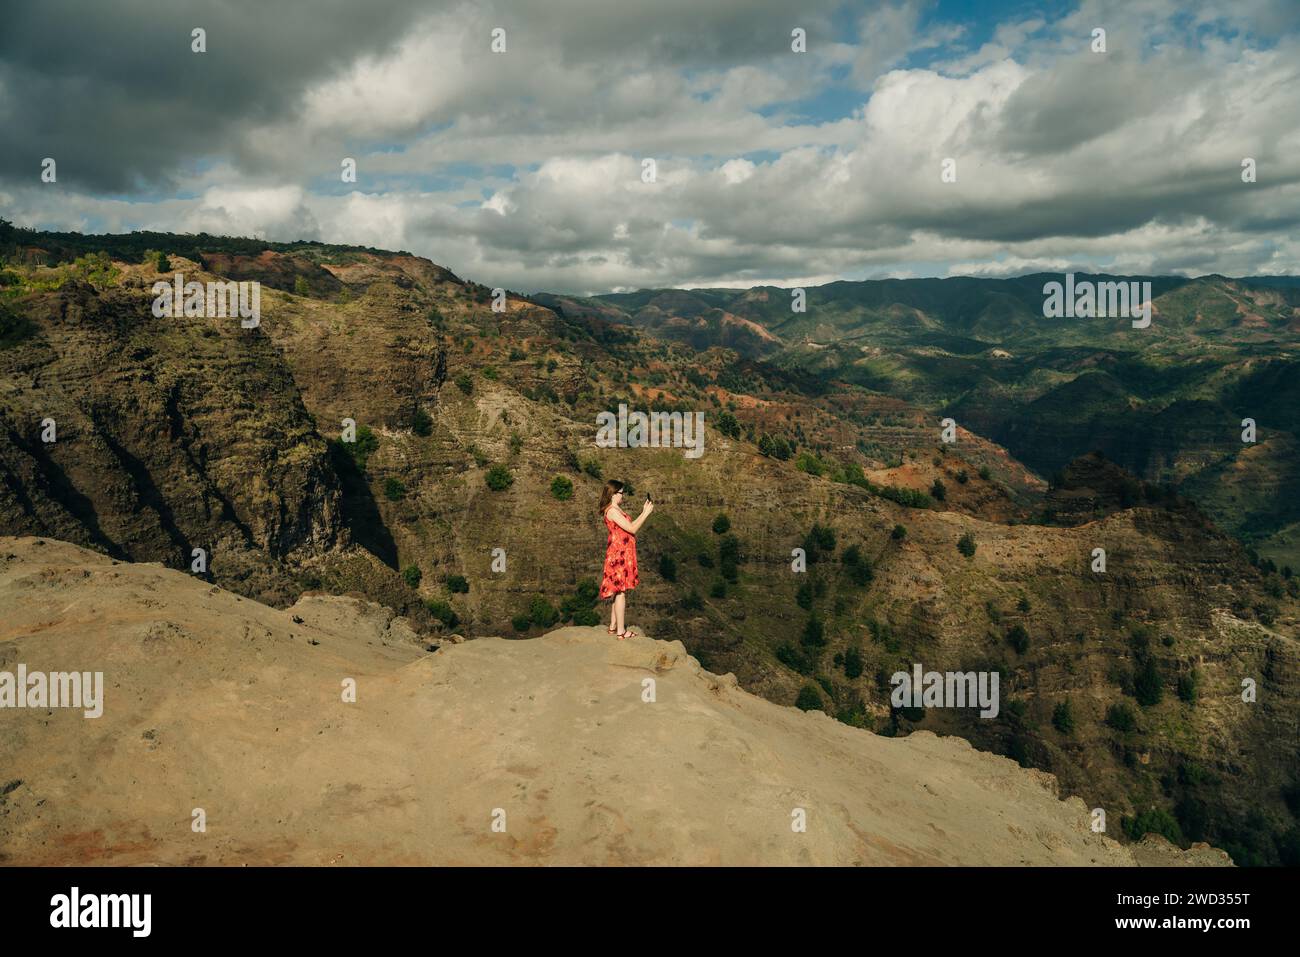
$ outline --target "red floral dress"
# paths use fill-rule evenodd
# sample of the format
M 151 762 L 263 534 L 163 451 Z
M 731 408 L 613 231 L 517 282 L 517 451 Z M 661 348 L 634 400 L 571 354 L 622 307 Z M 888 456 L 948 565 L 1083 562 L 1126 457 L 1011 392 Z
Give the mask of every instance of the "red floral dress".
M 616 524 L 606 515 L 604 520 L 608 530 L 607 547 L 602 581 L 599 593 L 599 599 L 609 598 L 619 593 L 635 588 L 639 583 L 635 535 L 625 530 Z M 623 512 L 624 517 L 629 517 Z

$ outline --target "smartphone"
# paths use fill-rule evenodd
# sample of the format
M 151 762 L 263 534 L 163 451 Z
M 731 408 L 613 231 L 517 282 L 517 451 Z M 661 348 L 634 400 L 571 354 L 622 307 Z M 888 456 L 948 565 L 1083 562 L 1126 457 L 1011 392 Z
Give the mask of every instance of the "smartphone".
M 649 503 L 653 501 L 651 494 L 647 491 L 646 495 L 646 499 Z

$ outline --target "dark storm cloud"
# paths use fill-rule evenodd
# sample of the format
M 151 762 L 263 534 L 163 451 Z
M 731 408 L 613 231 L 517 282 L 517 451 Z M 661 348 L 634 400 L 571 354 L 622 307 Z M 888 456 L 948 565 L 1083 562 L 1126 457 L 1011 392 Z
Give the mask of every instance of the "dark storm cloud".
M 45 0 L 7 5 L 0 42 L 0 122 L 7 140 L 0 154 L 0 178 L 37 181 L 42 157 L 55 158 L 60 181 L 94 190 L 124 192 L 150 186 L 168 188 L 177 173 L 202 158 L 224 153 L 247 126 L 290 115 L 308 84 L 336 73 L 361 54 L 385 50 L 409 27 L 416 11 L 430 8 L 418 2 L 356 2 L 352 0 L 315 0 L 311 3 L 271 3 L 246 0 L 198 4 L 143 2 L 90 3 L 76 0 Z M 207 30 L 207 53 L 191 51 L 191 32 L 196 26 Z

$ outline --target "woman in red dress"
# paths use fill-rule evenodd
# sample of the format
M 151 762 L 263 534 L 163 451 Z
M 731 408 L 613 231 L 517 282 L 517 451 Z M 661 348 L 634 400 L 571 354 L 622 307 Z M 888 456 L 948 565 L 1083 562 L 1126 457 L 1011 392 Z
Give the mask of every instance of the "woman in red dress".
M 635 536 L 654 509 L 653 503 L 647 499 L 638 518 L 633 521 L 621 508 L 624 483 L 610 479 L 603 489 L 598 512 L 603 518 L 608 531 L 607 545 L 602 582 L 599 593 L 599 599 L 613 598 L 609 634 L 617 634 L 619 640 L 635 636 L 632 630 L 625 628 L 625 593 L 639 584 Z

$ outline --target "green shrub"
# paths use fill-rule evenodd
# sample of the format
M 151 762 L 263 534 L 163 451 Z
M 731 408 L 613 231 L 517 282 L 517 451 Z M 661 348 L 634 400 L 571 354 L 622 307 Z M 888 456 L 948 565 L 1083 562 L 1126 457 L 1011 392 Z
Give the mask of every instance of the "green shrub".
M 456 627 L 461 622 L 448 601 L 436 599 L 430 599 L 426 601 L 426 606 L 429 612 L 446 626 L 452 628 Z
M 463 575 L 454 574 L 446 577 L 445 582 L 448 589 L 451 593 L 468 593 L 470 589 L 467 579 Z
M 1064 735 L 1071 735 L 1075 729 L 1075 721 L 1071 704 L 1068 699 L 1058 702 L 1053 711 L 1052 722 L 1057 731 Z
M 815 667 L 814 662 L 806 655 L 787 640 L 778 647 L 775 654 L 778 660 L 784 665 L 801 674 L 811 675 Z
M 796 700 L 796 707 L 803 711 L 822 710 L 824 706 L 820 692 L 814 685 L 806 684 L 801 688 Z
M 860 677 L 863 672 L 864 666 L 864 660 L 860 649 L 855 645 L 849 647 L 845 653 L 843 661 L 846 678 L 853 679 Z
M 338 441 L 338 445 L 353 461 L 359 471 L 366 471 L 369 456 L 379 447 L 379 439 L 367 425 L 359 425 L 356 430 L 355 441 L 351 442 Z
M 958 540 L 957 547 L 960 553 L 968 559 L 974 556 L 977 547 L 973 537 L 968 531 Z
M 1130 840 L 1137 841 L 1148 833 L 1157 833 L 1176 845 L 1185 845 L 1186 841 L 1177 820 L 1166 810 L 1159 808 L 1152 808 L 1132 818 L 1122 817 L 1121 824 L 1123 831 Z
M 796 602 L 799 607 L 805 610 L 812 610 L 814 594 L 812 585 L 808 582 L 805 582 L 796 589 Z
M 402 572 L 403 578 L 409 587 L 413 589 L 418 588 L 422 580 L 422 573 L 419 567 L 415 563 L 405 567 Z
M 906 507 L 923 509 L 931 507 L 932 502 L 931 498 L 923 492 L 911 489 L 889 486 L 873 486 L 869 487 L 872 493 Z
M 1195 704 L 1197 698 L 1199 683 L 1199 672 L 1193 671 L 1179 676 L 1177 683 L 1177 694 L 1179 699 L 1188 704 Z
M 594 459 L 586 460 L 582 465 L 582 470 L 588 475 L 597 480 L 603 480 L 603 471 L 601 465 Z
M 1016 623 L 1007 633 L 1006 638 L 1008 642 L 1017 653 L 1017 654 L 1022 655 L 1027 651 L 1030 644 L 1030 638 L 1026 630 L 1023 625 Z
M 462 372 L 455 377 L 454 382 L 457 387 L 467 396 L 471 394 L 473 390 L 473 381 L 470 375 L 466 372 Z
M 677 578 L 677 564 L 674 558 L 670 555 L 665 554 L 660 557 L 659 564 L 659 571 L 661 576 L 665 581 L 672 582 L 676 582 Z
M 37 327 L 25 317 L 13 311 L 7 304 L 0 302 L 0 349 L 6 349 L 34 336 Z
M 1134 673 L 1133 680 L 1134 695 L 1139 704 L 1145 707 L 1150 707 L 1159 703 L 1162 698 L 1162 680 L 1153 658 L 1147 658 Z
M 818 477 L 822 476 L 825 470 L 825 466 L 816 456 L 809 452 L 801 452 L 796 459 L 796 468 L 809 474 Z
M 594 578 L 586 578 L 578 582 L 575 592 L 575 599 L 581 603 L 588 605 L 594 605 L 599 599 L 599 588 Z
M 730 530 L 731 524 L 729 518 L 724 514 L 720 514 L 713 519 L 712 530 L 716 535 L 722 535 L 726 533 Z
M 720 579 L 715 581 L 711 587 L 710 592 L 711 597 L 719 599 L 725 598 L 727 594 L 727 583 Z
M 682 609 L 694 611 L 703 609 L 703 600 L 696 590 L 692 589 L 682 600 Z
M 412 417 L 412 429 L 415 434 L 424 437 L 431 435 L 432 431 L 433 421 L 431 417 L 423 408 L 417 407 Z
M 991 474 L 988 466 L 982 466 L 979 470 L 979 476 L 982 480 L 986 481 L 990 480 Z
M 529 609 L 529 616 L 532 623 L 536 626 L 544 628 L 552 627 L 559 619 L 559 611 L 543 596 L 538 595 L 532 599 Z
M 930 490 L 930 496 L 937 501 L 944 501 L 946 498 L 946 487 L 941 479 L 935 479 Z
M 702 552 L 697 555 L 697 561 L 701 568 L 710 568 L 714 567 L 714 560 L 710 554 L 706 552 Z
M 901 524 L 896 524 L 891 533 L 891 538 L 897 541 L 906 538 L 907 531 L 905 527 Z
M 564 476 L 555 476 L 551 484 L 550 491 L 554 498 L 562 501 L 570 499 L 573 494 L 573 484 L 571 480 Z
M 1107 711 L 1106 722 L 1109 726 L 1118 731 L 1128 733 L 1137 729 L 1136 716 L 1131 707 L 1123 702 L 1111 706 Z
M 294 286 L 294 294 L 300 296 L 308 296 L 310 292 L 309 284 L 304 276 L 300 275 L 295 277 Z
M 850 580 L 857 586 L 862 587 L 870 583 L 873 578 L 873 570 L 870 561 L 862 555 L 858 546 L 854 545 L 844 551 L 842 561 L 848 568 Z
M 723 411 L 716 416 L 715 428 L 722 434 L 730 438 L 735 439 L 739 438 L 741 434 L 741 429 L 739 424 L 733 415 L 729 412 Z
M 821 646 L 826 644 L 824 632 L 824 624 L 815 616 L 810 616 L 805 626 L 801 639 L 802 644 L 809 646 Z
M 577 610 L 573 613 L 572 620 L 575 625 L 588 627 L 597 625 L 600 621 L 600 616 L 595 608 L 582 608 Z
M 405 497 L 407 490 L 404 484 L 401 480 L 394 477 L 389 477 L 385 479 L 383 490 L 385 497 L 391 501 L 399 501 Z
M 494 491 L 504 491 L 513 485 L 514 478 L 511 472 L 503 465 L 495 465 L 486 473 L 486 482 L 489 488 Z
M 528 630 L 532 624 L 529 616 L 524 614 L 520 614 L 512 617 L 512 625 L 517 632 L 524 632 Z
M 836 546 L 836 536 L 833 528 L 819 524 L 814 524 L 805 538 L 802 544 L 808 563 L 816 563 L 824 557 L 833 553 Z

